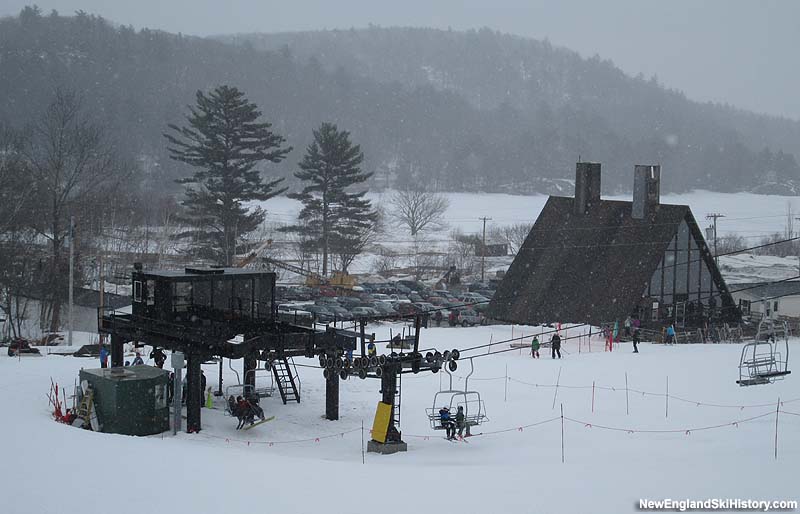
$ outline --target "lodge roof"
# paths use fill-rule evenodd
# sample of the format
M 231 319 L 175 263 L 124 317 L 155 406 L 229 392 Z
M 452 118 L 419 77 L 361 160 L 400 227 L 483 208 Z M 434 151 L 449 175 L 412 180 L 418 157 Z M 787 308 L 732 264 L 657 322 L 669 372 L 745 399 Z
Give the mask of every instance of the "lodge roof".
M 495 319 L 522 324 L 537 324 L 556 321 L 595 324 L 624 319 L 638 304 L 654 271 L 658 266 L 681 221 L 686 219 L 701 248 L 706 248 L 689 206 L 660 204 L 644 220 L 631 217 L 633 203 L 628 201 L 599 200 L 593 203 L 587 214 L 576 214 L 573 198 L 551 196 L 506 274 L 489 306 L 489 315 Z

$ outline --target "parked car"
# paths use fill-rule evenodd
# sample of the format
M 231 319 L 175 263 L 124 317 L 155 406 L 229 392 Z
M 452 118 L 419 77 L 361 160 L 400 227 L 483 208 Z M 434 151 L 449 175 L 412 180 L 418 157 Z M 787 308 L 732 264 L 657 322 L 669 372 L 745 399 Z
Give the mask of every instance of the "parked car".
M 376 293 L 372 294 L 372 299 L 375 301 L 388 301 L 391 299 L 388 294 L 379 293 Z
M 410 292 L 412 293 L 408 294 L 408 298 L 411 302 L 415 303 L 424 301 L 424 299 L 420 294 L 415 292 Z
M 328 308 L 320 305 L 309 305 L 304 309 L 312 313 L 317 321 L 324 323 L 326 323 L 334 320 L 335 316 Z
M 404 316 L 409 316 L 417 314 L 420 312 L 420 309 L 413 304 L 404 302 L 405 303 L 399 303 L 396 308 L 399 313 Z
M 479 313 L 472 309 L 465 309 L 458 311 L 457 319 L 457 323 L 465 327 L 468 326 L 483 325 L 486 323 L 486 319 L 483 314 Z
M 365 317 L 370 317 L 379 316 L 379 313 L 374 309 L 370 307 L 360 306 L 352 308 L 351 312 L 354 318 Z
M 335 316 L 337 320 L 347 320 L 352 319 L 352 315 L 350 311 L 342 306 L 336 305 L 327 305 L 326 308 L 332 312 Z
M 358 297 L 352 296 L 342 296 L 344 297 L 339 297 L 338 301 L 341 306 L 349 310 L 353 307 L 357 306 L 362 303 L 363 299 Z
M 397 315 L 397 310 L 388 302 L 382 301 L 378 301 L 373 304 L 373 308 L 378 311 L 382 315 Z

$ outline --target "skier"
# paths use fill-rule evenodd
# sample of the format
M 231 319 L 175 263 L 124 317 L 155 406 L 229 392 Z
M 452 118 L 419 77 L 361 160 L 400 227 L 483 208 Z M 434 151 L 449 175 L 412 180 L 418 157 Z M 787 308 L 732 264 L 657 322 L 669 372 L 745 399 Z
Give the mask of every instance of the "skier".
M 674 344 L 675 340 L 675 335 L 676 335 L 674 327 L 671 323 L 667 328 L 666 331 L 666 336 L 665 343 L 668 344 Z
M 443 320 L 443 315 L 441 311 L 442 310 L 437 310 L 435 314 L 434 313 L 434 318 L 437 327 L 440 327 Z
M 452 421 L 449 409 L 444 405 L 439 412 L 441 424 L 445 428 L 446 432 L 446 437 L 449 441 L 455 437 L 455 428 Z
M 465 417 L 464 413 L 463 406 L 458 406 L 457 412 L 455 420 L 456 426 L 458 429 L 458 438 L 463 440 L 463 431 L 465 427 Z
M 633 332 L 632 340 L 633 344 L 633 353 L 639 353 L 638 348 L 638 344 L 640 341 L 639 330 L 637 327 Z
M 562 359 L 560 350 L 561 346 L 561 337 L 557 333 L 552 336 L 551 341 L 551 355 L 554 360 L 557 353 L 559 359 Z
M 142 358 L 140 353 L 137 350 L 136 355 L 132 363 L 133 366 L 141 365 L 144 365 L 144 362 Z
M 630 337 L 631 335 L 632 320 L 630 315 L 629 314 L 624 321 L 624 332 L 626 337 Z
M 158 348 L 154 348 L 150 354 L 150 358 L 154 360 L 155 364 L 158 368 L 163 369 L 163 366 L 166 360 L 166 356 L 162 349 Z
M 107 368 L 108 366 L 108 361 L 109 353 L 106 349 L 104 345 L 100 345 L 100 356 L 101 368 Z
M 540 347 L 540 343 L 537 336 L 534 336 L 532 340 L 531 347 L 531 352 L 532 358 L 539 358 L 540 356 L 539 351 Z
M 375 342 L 370 341 L 367 346 L 367 353 L 369 357 L 375 356 L 376 354 L 376 347 L 374 343 Z

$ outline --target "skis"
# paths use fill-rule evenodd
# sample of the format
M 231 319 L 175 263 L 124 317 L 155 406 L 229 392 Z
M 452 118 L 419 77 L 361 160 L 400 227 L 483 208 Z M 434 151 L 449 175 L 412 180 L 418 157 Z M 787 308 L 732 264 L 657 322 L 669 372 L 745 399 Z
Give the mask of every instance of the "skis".
M 241 429 L 245 430 L 248 430 L 254 427 L 259 425 L 270 421 L 275 419 L 275 416 L 271 416 L 269 417 L 254 423 L 246 426 Z

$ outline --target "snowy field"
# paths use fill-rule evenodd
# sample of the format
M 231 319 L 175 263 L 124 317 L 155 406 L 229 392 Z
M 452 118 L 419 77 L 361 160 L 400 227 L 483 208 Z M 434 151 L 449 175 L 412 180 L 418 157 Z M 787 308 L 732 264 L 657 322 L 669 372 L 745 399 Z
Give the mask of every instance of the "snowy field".
M 642 346 L 638 355 L 625 343 L 608 354 L 598 339 L 565 342 L 563 360 L 552 360 L 543 348 L 541 361 L 519 350 L 474 359 L 475 372 L 468 385 L 482 394 L 489 419 L 467 443 L 445 441 L 441 432 L 431 430 L 425 414 L 440 387 L 447 387 L 447 374 L 403 375 L 401 428 L 410 451 L 389 456 L 367 454 L 362 465 L 361 426 L 370 427 L 379 395 L 378 381 L 351 379 L 341 383 L 341 420 L 324 420 L 324 383 L 320 369 L 301 367 L 303 403 L 283 406 L 278 398 L 266 398 L 261 405 L 277 419 L 248 431 L 236 432 L 236 421 L 223 415 L 220 404 L 202 413 L 204 431 L 194 435 L 130 437 L 84 431 L 52 422 L 46 398 L 51 378 L 71 390 L 80 367 L 96 367 L 97 360 L 52 355 L 17 359 L 0 356 L 0 400 L 6 421 L 0 427 L 4 450 L 0 476 L 4 498 L 3 513 L 143 513 L 147 512 L 210 513 L 367 513 L 447 512 L 472 513 L 614 513 L 635 511 L 639 499 L 688 498 L 798 499 L 797 473 L 800 456 L 800 415 L 800 387 L 796 375 L 771 385 L 741 388 L 736 384 L 740 345 Z M 433 328 L 423 331 L 422 347 L 463 348 L 532 333 L 531 327 L 491 326 L 471 329 Z M 489 348 L 465 353 L 453 386 L 460 389 L 469 367 L 464 357 L 483 355 Z M 778 460 L 775 456 L 776 401 L 784 401 L 778 420 Z M 216 386 L 217 366 L 203 366 L 210 385 Z M 225 385 L 237 382 L 225 361 Z M 315 360 L 298 359 L 297 363 L 315 367 Z M 491 352 L 509 348 L 507 343 L 497 343 Z M 400 327 L 383 325 L 378 335 Z M 797 356 L 800 345 L 795 339 L 790 350 Z M 561 406 L 564 413 L 562 462 Z
M 799 197 L 737 193 L 721 193 L 706 191 L 694 191 L 689 193 L 662 195 L 661 202 L 667 204 L 685 204 L 690 206 L 700 226 L 705 227 L 710 224 L 705 215 L 716 212 L 726 215 L 718 220 L 718 236 L 736 234 L 743 237 L 746 245 L 755 246 L 766 236 L 776 233 L 784 233 L 789 207 L 795 216 L 800 210 Z M 451 205 L 443 217 L 447 226 L 437 232 L 430 232 L 423 236 L 425 250 L 447 251 L 451 230 L 459 230 L 465 234 L 480 234 L 482 229 L 480 217 L 488 215 L 487 232 L 493 227 L 534 222 L 547 201 L 547 195 L 526 196 L 502 194 L 445 193 Z M 720 262 L 730 268 L 722 273 L 732 272 L 731 283 L 752 281 L 781 279 L 797 275 L 797 257 L 792 257 L 771 262 L 754 263 L 735 257 Z M 293 223 L 301 207 L 300 202 L 284 197 L 278 197 L 261 204 L 268 212 L 267 221 L 283 224 Z M 406 230 L 393 224 L 389 218 L 385 235 L 378 237 L 377 244 L 401 253 L 408 253 L 413 241 Z M 375 270 L 375 256 L 365 253 L 352 264 L 351 273 L 368 273 Z M 367 196 L 389 213 L 392 208 L 390 200 L 393 193 L 388 191 L 383 193 L 371 193 Z M 490 258 L 487 263 L 489 272 L 507 268 L 511 260 Z M 631 194 L 602 197 L 608 199 L 631 201 Z M 277 240 L 283 240 L 286 236 L 276 235 Z
M 726 216 L 718 220 L 718 232 L 720 236 L 731 233 L 736 233 L 755 241 L 759 238 L 775 232 L 782 233 L 785 227 L 788 205 L 792 206 L 793 217 L 800 212 L 800 198 L 793 196 L 763 195 L 748 193 L 722 193 L 698 190 L 689 193 L 661 195 L 661 203 L 689 205 L 702 228 L 708 225 L 705 215 L 718 212 Z M 444 218 L 450 229 L 457 228 L 466 233 L 478 233 L 482 227 L 480 216 L 488 216 L 493 219 L 486 226 L 534 222 L 547 201 L 548 195 L 525 196 L 521 195 L 474 193 L 445 193 L 451 204 Z M 268 212 L 268 220 L 284 223 L 293 223 L 301 206 L 300 202 L 284 197 L 277 197 L 261 204 Z M 381 193 L 371 193 L 367 195 L 375 204 L 391 210 L 389 202 L 392 191 Z M 631 194 L 609 196 L 604 194 L 603 199 L 631 201 Z M 392 229 L 388 239 L 395 240 L 402 236 L 402 231 Z M 447 236 L 447 230 L 440 235 Z

